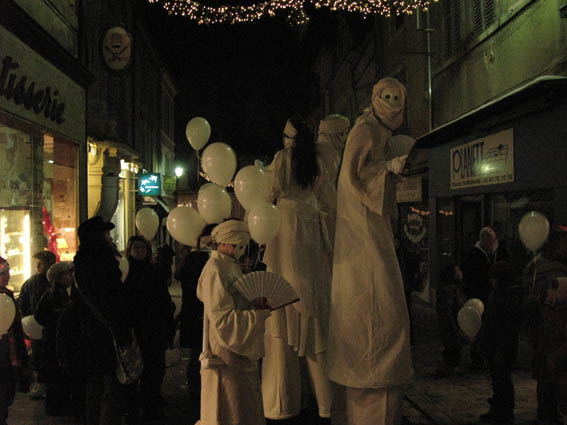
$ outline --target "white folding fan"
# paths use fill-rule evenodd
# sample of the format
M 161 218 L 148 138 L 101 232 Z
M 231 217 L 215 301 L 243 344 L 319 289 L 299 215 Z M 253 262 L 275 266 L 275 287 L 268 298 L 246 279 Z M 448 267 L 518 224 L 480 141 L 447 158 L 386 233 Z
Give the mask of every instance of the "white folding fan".
M 257 271 L 246 274 L 234 282 L 234 286 L 249 302 L 259 298 L 264 300 L 265 303 L 270 306 L 270 310 L 275 310 L 293 303 L 299 301 L 298 295 L 293 287 L 281 276 L 272 272 L 262 271 Z

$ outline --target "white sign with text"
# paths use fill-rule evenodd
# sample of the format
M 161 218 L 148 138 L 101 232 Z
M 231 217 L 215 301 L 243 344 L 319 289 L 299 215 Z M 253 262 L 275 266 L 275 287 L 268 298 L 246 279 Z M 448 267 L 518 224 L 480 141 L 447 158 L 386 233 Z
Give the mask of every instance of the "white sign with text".
M 498 184 L 514 182 L 514 154 L 513 129 L 508 129 L 470 142 L 451 149 L 450 154 L 450 189 L 460 189 L 469 187 Z

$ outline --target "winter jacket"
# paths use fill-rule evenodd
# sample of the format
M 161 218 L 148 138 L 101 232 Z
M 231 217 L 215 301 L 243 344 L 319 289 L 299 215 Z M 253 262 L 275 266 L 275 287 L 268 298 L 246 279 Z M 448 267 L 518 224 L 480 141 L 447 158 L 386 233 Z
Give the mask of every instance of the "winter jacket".
M 538 348 L 535 354 L 535 359 L 534 378 L 542 381 L 551 382 L 561 378 L 567 378 L 567 302 L 565 300 L 551 304 L 545 304 L 542 310 L 541 326 L 538 336 Z
M 39 302 L 34 315 L 38 323 L 43 326 L 42 339 L 42 345 L 45 351 L 47 364 L 48 368 L 53 365 L 58 366 L 57 358 L 56 341 L 57 326 L 59 322 L 59 317 L 71 300 L 66 288 L 60 285 L 56 285 L 53 292 L 48 290 L 44 294 Z
M 459 311 L 466 301 L 466 296 L 464 290 L 464 286 L 461 281 L 451 280 L 441 284 L 437 292 L 436 303 L 436 308 L 438 323 L 439 335 L 442 342 L 450 344 L 456 338 L 460 338 L 457 317 Z
M 491 266 L 498 261 L 509 261 L 509 255 L 504 246 L 498 245 L 492 254 L 487 254 L 481 247 L 478 241 L 464 258 L 462 266 L 463 276 L 465 284 L 465 290 L 468 298 L 477 298 L 486 303 L 491 292 L 491 288 L 488 275 Z
M 36 274 L 25 281 L 21 289 L 18 299 L 18 306 L 23 317 L 33 315 L 41 298 L 48 288 L 49 284 L 45 274 Z
M 165 350 L 169 341 L 169 335 L 173 325 L 173 315 L 175 307 L 170 296 L 166 280 L 167 276 L 162 276 L 154 266 L 150 263 L 129 258 L 129 272 L 124 284 L 125 293 L 133 309 L 136 335 L 142 349 L 152 348 L 158 351 Z
M 95 375 L 113 370 L 115 363 L 115 351 L 111 334 L 107 326 L 98 319 L 83 299 L 85 297 L 89 300 L 108 322 L 119 344 L 126 345 L 131 341 L 130 327 L 134 321 L 134 315 L 121 280 L 121 274 L 118 261 L 115 257 L 115 249 L 110 245 L 97 246 L 93 244 L 82 244 L 74 259 L 75 273 L 76 282 L 81 296 L 78 306 L 87 355 L 88 374 Z
M 514 283 L 507 287 L 495 289 L 490 295 L 483 317 L 483 322 L 479 337 L 480 350 L 485 358 L 496 365 L 511 364 L 515 361 L 518 348 L 519 329 L 522 317 L 522 308 L 523 292 L 521 286 Z
M 182 292 L 182 301 L 180 319 L 180 346 L 188 348 L 193 348 L 197 350 L 201 350 L 202 342 L 203 320 L 203 305 L 196 295 L 197 284 L 202 270 L 209 257 L 209 253 L 205 251 L 192 251 L 187 256 L 177 270 L 175 274 L 175 279 L 181 282 Z

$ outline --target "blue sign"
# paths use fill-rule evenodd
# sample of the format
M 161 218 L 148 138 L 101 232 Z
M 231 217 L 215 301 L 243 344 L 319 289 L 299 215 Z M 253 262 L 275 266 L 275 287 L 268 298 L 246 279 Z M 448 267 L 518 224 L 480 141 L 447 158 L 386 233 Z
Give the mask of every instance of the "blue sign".
M 142 174 L 138 176 L 138 191 L 140 195 L 147 196 L 161 196 L 161 177 L 159 173 L 153 173 L 151 174 Z

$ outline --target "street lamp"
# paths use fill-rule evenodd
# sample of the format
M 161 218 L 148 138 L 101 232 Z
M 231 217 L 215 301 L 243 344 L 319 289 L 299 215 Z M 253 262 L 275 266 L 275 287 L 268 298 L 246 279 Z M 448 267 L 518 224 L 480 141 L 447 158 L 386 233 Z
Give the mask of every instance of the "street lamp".
M 182 176 L 184 171 L 185 170 L 181 167 L 176 167 L 175 170 L 175 174 L 178 178 Z

